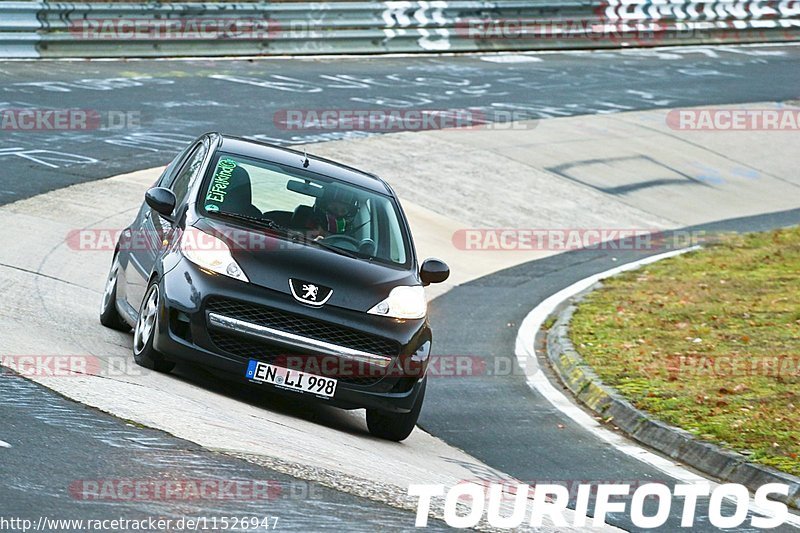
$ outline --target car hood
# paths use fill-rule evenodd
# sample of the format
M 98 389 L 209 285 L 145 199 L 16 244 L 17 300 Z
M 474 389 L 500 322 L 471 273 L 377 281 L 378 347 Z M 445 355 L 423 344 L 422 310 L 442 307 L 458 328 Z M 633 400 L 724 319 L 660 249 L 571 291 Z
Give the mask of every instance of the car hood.
M 193 227 L 222 239 L 228 245 L 234 258 L 252 283 L 273 290 L 292 296 L 289 279 L 300 280 L 333 289 L 330 299 L 324 304 L 365 312 L 387 297 L 392 288 L 402 285 L 420 285 L 420 281 L 413 271 L 402 268 L 393 268 L 383 264 L 353 258 L 300 242 L 290 241 L 267 230 L 253 229 L 203 217 L 195 223 Z

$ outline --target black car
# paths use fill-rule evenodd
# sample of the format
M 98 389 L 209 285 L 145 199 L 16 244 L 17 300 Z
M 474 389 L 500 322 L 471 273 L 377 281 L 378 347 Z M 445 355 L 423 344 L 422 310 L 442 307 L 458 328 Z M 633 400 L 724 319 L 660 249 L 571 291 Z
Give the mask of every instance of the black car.
M 407 220 L 391 187 L 377 176 L 296 151 L 209 132 L 199 138 L 173 160 L 147 195 L 133 223 L 120 234 L 107 282 L 100 318 L 103 325 L 120 330 L 134 329 L 133 356 L 139 365 L 161 372 L 171 372 L 177 360 L 188 360 L 237 375 L 244 382 L 260 384 L 281 391 L 304 394 L 343 408 L 366 408 L 369 431 L 375 436 L 400 441 L 412 432 L 423 402 L 432 340 L 423 286 L 447 280 L 449 269 L 441 260 L 429 259 L 418 265 Z

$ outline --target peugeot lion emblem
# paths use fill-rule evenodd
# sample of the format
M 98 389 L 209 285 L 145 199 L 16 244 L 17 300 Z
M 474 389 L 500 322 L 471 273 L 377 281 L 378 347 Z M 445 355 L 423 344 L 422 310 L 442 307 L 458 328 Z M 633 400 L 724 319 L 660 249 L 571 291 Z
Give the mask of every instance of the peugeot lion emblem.
M 318 292 L 318 286 L 311 284 L 304 284 L 302 288 L 304 292 L 303 299 L 314 301 L 316 301 Z
M 324 305 L 332 295 L 333 289 L 321 285 L 304 280 L 290 278 L 289 281 L 290 290 L 295 299 L 302 303 L 317 307 Z

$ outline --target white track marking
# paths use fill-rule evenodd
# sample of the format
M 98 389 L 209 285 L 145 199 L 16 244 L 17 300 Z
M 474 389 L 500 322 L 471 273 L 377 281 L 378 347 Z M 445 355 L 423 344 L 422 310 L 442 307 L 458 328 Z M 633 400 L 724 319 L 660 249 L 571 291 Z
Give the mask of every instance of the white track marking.
M 161 57 L 129 58 L 39 58 L 36 62 L 86 62 L 90 61 L 95 63 L 110 62 L 124 62 L 128 63 L 165 61 L 180 62 L 186 62 L 202 60 L 235 61 L 260 60 L 285 61 L 331 59 L 365 59 L 364 54 L 310 54 L 308 55 L 291 55 L 269 56 L 258 55 L 224 56 Z M 405 58 L 432 58 L 466 56 L 484 56 L 492 53 L 485 51 L 474 51 L 470 52 L 448 52 L 444 53 L 424 52 L 401 52 L 369 55 L 367 59 L 371 60 Z M 749 53 L 738 51 L 744 49 L 790 47 L 800 46 L 798 42 L 777 42 L 771 43 L 728 44 L 722 45 L 687 45 L 681 49 L 691 50 L 698 48 L 708 48 L 721 49 L 735 53 Z M 562 54 L 567 55 L 586 55 L 621 52 L 632 48 L 614 48 L 610 49 L 596 49 L 574 50 L 565 49 L 551 50 L 519 51 L 518 54 L 526 55 L 547 56 Z M 15 62 L 30 61 L 30 58 L 3 58 L 3 62 Z M 647 48 L 651 50 L 676 50 L 675 45 Z M 497 54 L 507 54 L 510 52 L 497 52 Z
M 518 54 L 492 54 L 490 55 L 481 56 L 479 59 L 483 61 L 497 63 L 515 63 L 538 62 L 542 61 L 542 59 L 534 55 Z
M 681 483 L 692 484 L 706 483 L 713 489 L 719 484 L 681 466 L 673 461 L 649 451 L 625 437 L 606 428 L 553 385 L 539 367 L 534 348 L 536 334 L 550 314 L 564 301 L 582 292 L 601 280 L 664 259 L 699 249 L 698 245 L 689 248 L 662 253 L 616 267 L 576 282 L 544 300 L 529 313 L 521 323 L 515 342 L 515 355 L 520 366 L 525 372 L 528 385 L 542 395 L 555 407 L 582 427 L 618 450 L 663 472 Z M 773 516 L 770 512 L 756 505 L 751 497 L 750 510 L 766 516 Z M 785 523 L 800 526 L 800 517 L 790 513 Z

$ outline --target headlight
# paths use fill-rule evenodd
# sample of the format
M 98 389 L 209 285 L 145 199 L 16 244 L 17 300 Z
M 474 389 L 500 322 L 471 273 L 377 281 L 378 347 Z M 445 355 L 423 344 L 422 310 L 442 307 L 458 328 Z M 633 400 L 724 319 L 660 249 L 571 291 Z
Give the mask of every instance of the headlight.
M 220 239 L 190 226 L 183 234 L 181 238 L 181 252 L 189 261 L 206 270 L 231 277 L 248 283 L 249 280 L 231 254 L 228 246 Z
M 386 299 L 374 306 L 368 313 L 378 315 L 402 319 L 419 319 L 425 317 L 427 310 L 427 304 L 423 287 L 419 286 L 400 286 L 394 288 Z

